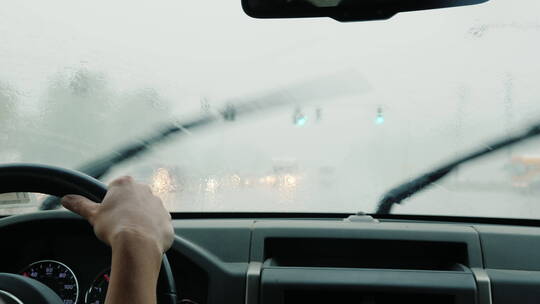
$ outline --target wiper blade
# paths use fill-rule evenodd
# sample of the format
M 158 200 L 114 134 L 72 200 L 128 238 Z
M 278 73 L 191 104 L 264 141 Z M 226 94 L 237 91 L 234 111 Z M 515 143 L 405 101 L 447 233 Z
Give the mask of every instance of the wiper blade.
M 198 127 L 205 126 L 219 119 L 217 116 L 204 116 L 183 124 L 173 124 L 165 128 L 154 135 L 148 138 L 126 146 L 105 157 L 92 161 L 85 165 L 81 166 L 78 170 L 97 179 L 101 178 L 105 175 L 116 165 L 133 158 L 145 152 L 155 145 L 165 140 L 170 136 L 177 133 Z
M 427 188 L 453 171 L 463 164 L 477 159 L 502 149 L 532 138 L 540 135 L 540 123 L 530 127 L 524 132 L 496 141 L 491 144 L 448 163 L 420 176 L 398 186 L 385 193 L 379 203 L 375 214 L 390 214 L 392 208 L 395 204 L 399 204 L 404 200 Z
M 195 119 L 185 124 L 174 124 L 160 131 L 156 134 L 144 140 L 133 143 L 113 152 L 112 154 L 92 161 L 78 168 L 78 171 L 82 172 L 97 179 L 101 179 L 104 176 L 114 167 L 147 151 L 156 144 L 165 140 L 170 136 L 176 133 L 207 125 L 208 125 L 219 118 L 211 115 Z M 51 196 L 43 201 L 39 208 L 41 210 L 52 210 L 58 208 L 60 204 L 60 200 L 56 197 Z
M 366 91 L 368 87 L 351 76 L 351 72 L 326 76 L 271 92 L 258 97 L 241 100 L 234 103 L 230 102 L 219 112 L 206 114 L 185 122 L 173 122 L 149 138 L 132 143 L 120 148 L 105 156 L 89 162 L 81 166 L 77 170 L 95 178 L 100 179 L 116 166 L 144 153 L 157 144 L 164 141 L 174 134 L 190 132 L 189 130 L 211 125 L 217 122 L 235 120 L 239 116 L 270 110 L 277 107 L 329 99 Z M 49 197 L 43 201 L 39 208 L 41 210 L 52 210 L 60 207 L 60 200 L 55 197 Z

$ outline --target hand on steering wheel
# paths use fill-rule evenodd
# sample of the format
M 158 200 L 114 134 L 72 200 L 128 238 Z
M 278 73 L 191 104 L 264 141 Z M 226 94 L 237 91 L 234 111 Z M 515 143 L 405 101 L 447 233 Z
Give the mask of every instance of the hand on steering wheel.
M 155 288 L 158 278 L 162 254 L 171 246 L 174 234 L 171 222 L 171 216 L 164 207 L 160 199 L 152 194 L 151 188 L 146 185 L 135 183 L 132 178 L 127 176 L 115 180 L 109 185 L 108 190 L 101 204 L 96 203 L 82 196 L 76 195 L 67 195 L 61 200 L 64 207 L 86 218 L 94 228 L 97 237 L 112 247 L 112 258 L 111 277 L 107 294 L 107 303 L 156 303 Z
M 157 274 L 161 268 L 160 277 L 164 286 L 163 292 L 158 295 L 164 303 L 172 304 L 176 302 L 176 289 L 170 266 L 166 256 L 161 254 L 171 246 L 173 234 L 170 216 L 162 205 L 160 200 L 153 195 L 148 187 L 134 183 L 130 178 L 122 178 L 112 183 L 108 192 L 106 186 L 97 180 L 79 172 L 55 167 L 31 164 L 12 164 L 8 165 L 0 165 L 0 193 L 17 192 L 36 192 L 61 197 L 69 195 L 63 202 L 65 206 L 86 218 L 93 225 L 97 236 L 113 247 L 113 269 L 121 270 L 124 261 L 138 261 L 128 269 L 135 271 L 116 273 L 117 279 L 124 274 L 124 281 L 133 282 L 147 269 L 152 269 L 152 299 L 136 298 L 136 291 L 133 298 L 123 302 L 137 303 L 139 299 L 150 303 L 155 302 L 155 283 Z M 39 303 L 56 304 L 61 302 L 51 289 L 35 280 L 12 274 L 0 273 L 0 293 L 20 299 L 24 303 Z M 0 221 L 15 222 L 15 216 L 2 219 Z M 120 263 L 120 267 L 114 267 L 115 262 Z M 123 291 L 113 287 L 122 295 Z M 103 205 L 96 204 L 103 200 Z M 124 295 L 131 295 L 125 291 Z M 26 214 L 18 217 L 24 218 Z M 111 280 L 116 275 L 112 274 Z
M 174 234 L 171 222 L 171 217 L 159 198 L 153 195 L 149 186 L 136 183 L 129 175 L 117 179 L 109 184 L 108 191 L 100 205 L 80 195 L 66 195 L 62 200 L 62 206 L 86 218 L 93 227 L 97 237 L 109 245 L 114 249 L 116 246 L 115 241 L 128 234 L 153 243 L 160 254 L 169 249 L 172 243 Z

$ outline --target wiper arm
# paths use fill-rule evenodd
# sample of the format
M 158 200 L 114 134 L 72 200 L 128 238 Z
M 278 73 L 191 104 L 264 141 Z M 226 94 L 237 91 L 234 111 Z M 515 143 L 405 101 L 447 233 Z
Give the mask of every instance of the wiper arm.
M 85 165 L 81 166 L 78 170 L 97 179 L 101 178 L 109 172 L 116 165 L 131 159 L 145 152 L 155 145 L 165 140 L 170 136 L 176 133 L 185 132 L 190 129 L 207 125 L 219 119 L 218 117 L 209 115 L 195 119 L 189 122 L 182 124 L 174 124 L 160 131 L 156 134 L 144 140 L 131 144 L 116 151 L 112 154 L 90 162 Z
M 237 116 L 242 116 L 268 110 L 282 106 L 328 99 L 365 91 L 368 89 L 366 85 L 358 82 L 348 73 L 327 76 L 298 84 L 257 97 L 234 103 L 228 103 L 220 112 L 213 114 L 206 114 L 186 122 L 174 122 L 147 139 L 133 143 L 116 150 L 112 153 L 89 162 L 77 169 L 82 172 L 99 180 L 114 167 L 144 153 L 157 144 L 164 141 L 173 134 L 189 132 L 189 130 L 206 126 L 223 120 L 227 121 L 235 120 Z M 43 201 L 39 208 L 41 210 L 51 210 L 60 207 L 60 200 L 55 197 L 49 197 Z
M 392 208 L 395 204 L 399 204 L 404 200 L 425 189 L 435 182 L 441 179 L 454 170 L 463 164 L 482 157 L 495 152 L 499 150 L 513 145 L 540 135 L 540 124 L 534 125 L 524 132 L 502 139 L 448 163 L 420 176 L 398 186 L 385 193 L 379 203 L 375 214 L 389 214 Z

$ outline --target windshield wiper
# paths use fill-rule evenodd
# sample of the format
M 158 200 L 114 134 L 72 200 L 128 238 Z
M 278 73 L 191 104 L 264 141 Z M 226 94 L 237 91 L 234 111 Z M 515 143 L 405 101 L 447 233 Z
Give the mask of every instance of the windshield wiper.
M 117 149 L 111 153 L 80 166 L 77 170 L 95 178 L 100 179 L 104 176 L 113 168 L 144 153 L 157 144 L 164 141 L 174 134 L 183 133 L 189 133 L 189 130 L 211 125 L 221 121 L 233 121 L 239 116 L 270 110 L 277 107 L 329 99 L 360 92 L 367 90 L 367 86 L 359 82 L 348 72 L 326 76 L 284 88 L 256 97 L 233 103 L 229 102 L 222 110 L 215 113 L 207 113 L 186 122 L 173 122 L 153 135 L 144 140 L 140 140 Z M 60 200 L 56 197 L 49 197 L 41 203 L 39 210 L 52 210 L 60 207 Z
M 375 214 L 389 214 L 392 208 L 395 204 L 399 204 L 404 200 L 425 189 L 451 172 L 463 164 L 474 160 L 495 152 L 499 150 L 513 145 L 540 135 L 540 123 L 530 127 L 524 132 L 496 141 L 489 145 L 487 145 L 478 150 L 467 154 L 459 158 L 398 186 L 385 193 L 379 203 Z
M 138 156 L 150 149 L 154 145 L 165 140 L 172 135 L 176 133 L 203 126 L 208 125 L 218 119 L 218 117 L 209 115 L 195 119 L 185 124 L 173 124 L 170 126 L 165 128 L 154 135 L 144 140 L 133 143 L 121 148 L 106 156 L 91 161 L 86 164 L 81 166 L 77 170 L 95 178 L 100 179 L 104 176 L 114 167 L 137 156 Z M 41 210 L 52 210 L 58 208 L 60 204 L 60 200 L 56 197 L 51 196 L 43 201 L 39 208 Z

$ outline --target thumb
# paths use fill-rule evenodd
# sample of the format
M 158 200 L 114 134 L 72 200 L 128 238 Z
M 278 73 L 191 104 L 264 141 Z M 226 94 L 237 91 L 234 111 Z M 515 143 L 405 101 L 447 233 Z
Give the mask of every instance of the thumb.
M 67 195 L 62 198 L 61 202 L 64 207 L 69 210 L 83 217 L 88 220 L 93 225 L 93 217 L 96 213 L 100 205 L 82 196 L 78 195 Z

